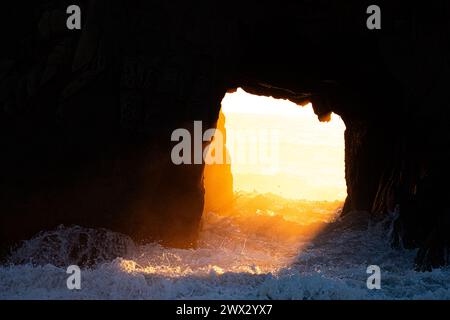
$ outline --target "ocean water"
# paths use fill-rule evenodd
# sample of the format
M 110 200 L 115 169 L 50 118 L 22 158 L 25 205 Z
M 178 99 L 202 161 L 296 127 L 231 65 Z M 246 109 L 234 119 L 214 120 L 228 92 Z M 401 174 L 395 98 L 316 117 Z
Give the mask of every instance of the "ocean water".
M 392 249 L 386 236 L 390 223 L 389 219 L 373 222 L 365 212 L 354 212 L 340 219 L 339 210 L 340 203 L 312 202 L 288 200 L 271 195 L 240 194 L 232 206 L 221 212 L 207 212 L 205 216 L 197 249 L 183 249 L 165 248 L 158 244 L 136 245 L 128 237 L 106 230 L 62 226 L 53 231 L 44 231 L 24 243 L 10 255 L 8 262 L 0 267 L 0 299 L 450 299 L 450 269 L 446 268 L 424 273 L 413 271 L 414 250 Z M 81 267 L 81 290 L 68 290 L 66 286 L 66 266 L 76 260 L 89 261 L 87 265 Z M 366 285 L 368 265 L 378 265 L 381 269 L 381 290 L 369 290 Z

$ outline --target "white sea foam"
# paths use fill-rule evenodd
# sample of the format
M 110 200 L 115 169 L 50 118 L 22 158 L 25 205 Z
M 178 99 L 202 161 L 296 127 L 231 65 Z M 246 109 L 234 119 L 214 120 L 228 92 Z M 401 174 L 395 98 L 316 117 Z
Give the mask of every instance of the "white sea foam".
M 0 299 L 450 299 L 450 269 L 438 269 L 431 272 L 422 273 L 413 271 L 414 251 L 392 249 L 388 244 L 384 223 L 370 223 L 367 214 L 359 212 L 334 221 L 334 214 L 324 214 L 320 206 L 302 222 L 288 217 L 293 214 L 293 203 L 269 200 L 258 209 L 255 197 L 245 196 L 233 207 L 234 215 L 207 213 L 198 248 L 189 250 L 165 248 L 157 244 L 137 246 L 127 237 L 105 230 L 96 230 L 77 227 L 61 227 L 51 232 L 43 232 L 25 243 L 11 255 L 9 263 L 0 267 Z M 82 267 L 81 291 L 71 291 L 66 288 L 67 275 L 65 265 L 75 261 L 88 261 L 90 266 Z M 368 290 L 366 286 L 366 267 L 372 264 L 381 266 L 381 290 Z M 310 225 L 317 225 L 318 221 L 323 224 L 321 231 L 306 229 Z M 277 212 L 289 212 L 282 217 Z

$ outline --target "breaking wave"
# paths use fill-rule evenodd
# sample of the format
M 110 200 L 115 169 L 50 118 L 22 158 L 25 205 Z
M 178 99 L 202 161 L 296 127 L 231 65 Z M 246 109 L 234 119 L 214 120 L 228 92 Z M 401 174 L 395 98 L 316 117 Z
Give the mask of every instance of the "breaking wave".
M 139 246 L 126 236 L 103 229 L 90 229 L 77 226 L 67 227 L 62 226 L 52 231 L 44 231 L 24 243 L 12 253 L 6 264 L 0 267 L 0 299 L 450 299 L 450 269 L 444 268 L 424 273 L 413 271 L 414 250 L 392 249 L 385 234 L 390 221 L 373 222 L 365 212 L 354 212 L 339 219 L 339 202 L 311 202 L 284 199 L 271 195 L 240 194 L 229 208 L 216 212 L 206 212 L 197 249 L 166 248 L 156 243 Z M 83 289 L 71 291 L 66 288 L 66 267 L 74 263 L 83 263 L 81 284 Z M 381 269 L 381 290 L 368 290 L 366 284 L 367 276 L 366 270 L 369 265 L 378 265 Z

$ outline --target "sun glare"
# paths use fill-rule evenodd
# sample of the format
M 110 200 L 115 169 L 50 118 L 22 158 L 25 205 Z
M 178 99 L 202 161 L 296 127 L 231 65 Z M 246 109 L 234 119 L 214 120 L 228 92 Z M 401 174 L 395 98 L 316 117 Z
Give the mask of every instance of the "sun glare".
M 314 112 L 311 104 L 301 107 L 287 100 L 276 99 L 269 97 L 251 95 L 239 88 L 235 93 L 227 94 L 222 102 L 222 111 L 226 119 L 225 124 L 227 139 L 227 148 L 230 155 L 234 189 L 235 192 L 242 191 L 262 193 L 271 193 L 288 198 L 320 201 L 325 200 L 332 201 L 345 199 L 346 193 L 344 158 L 344 134 L 345 126 L 341 118 L 333 113 L 330 122 L 320 122 Z

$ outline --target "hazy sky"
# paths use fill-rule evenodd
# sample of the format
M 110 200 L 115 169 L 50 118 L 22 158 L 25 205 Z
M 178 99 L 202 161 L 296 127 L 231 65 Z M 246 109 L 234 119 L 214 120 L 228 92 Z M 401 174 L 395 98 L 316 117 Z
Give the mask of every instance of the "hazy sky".
M 346 193 L 344 174 L 344 134 L 345 126 L 341 118 L 333 113 L 331 121 L 326 123 L 319 122 L 310 105 L 302 107 L 286 100 L 275 99 L 270 97 L 254 96 L 239 89 L 235 93 L 227 94 L 222 102 L 222 110 L 226 118 L 227 144 L 230 154 L 235 190 L 270 192 L 291 198 L 300 198 L 312 200 L 344 200 Z

